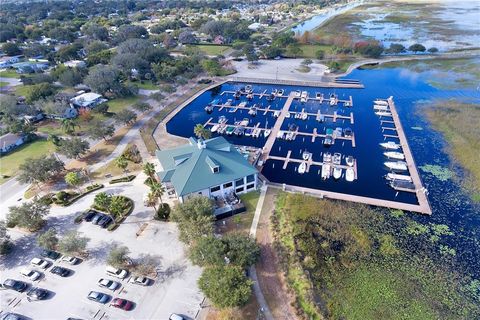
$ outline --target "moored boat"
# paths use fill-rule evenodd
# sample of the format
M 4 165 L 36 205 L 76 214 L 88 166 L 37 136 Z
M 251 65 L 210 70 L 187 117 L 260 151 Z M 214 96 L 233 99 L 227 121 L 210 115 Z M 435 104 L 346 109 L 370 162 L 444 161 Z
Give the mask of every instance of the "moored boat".
M 263 133 L 264 133 L 264 136 L 265 138 L 269 136 L 271 132 L 271 130 L 269 129 L 265 129 Z
M 404 154 L 400 152 L 390 151 L 386 152 L 384 152 L 384 155 L 389 158 L 400 160 L 404 160 L 405 158 Z
M 282 97 L 284 95 L 284 91 L 285 90 L 282 89 L 278 90 L 277 95 L 277 96 Z
M 380 143 L 380 147 L 381 146 L 386 149 L 396 150 L 400 148 L 401 146 L 401 145 L 396 143 L 392 141 L 390 141 L 386 142 Z
M 337 180 L 341 178 L 342 173 L 342 169 L 339 167 L 334 167 L 333 171 L 333 175 L 334 179 L 336 179 Z
M 227 126 L 226 130 L 225 131 L 227 135 L 232 135 L 235 130 L 235 127 L 233 126 Z
M 212 133 L 218 132 L 217 131 L 219 127 L 219 124 L 216 124 L 212 126 L 210 130 Z
M 322 101 L 324 96 L 323 97 L 323 93 L 317 92 L 316 95 L 316 99 Z
M 388 102 L 384 100 L 376 99 L 374 102 L 375 104 L 380 105 L 388 106 Z
M 296 90 L 294 94 L 295 98 L 300 98 L 301 96 L 301 91 L 300 90 Z
M 302 162 L 299 166 L 298 169 L 298 173 L 302 174 L 306 172 L 307 164 L 306 162 Z
M 303 161 L 304 159 L 305 161 L 309 160 L 312 154 L 306 150 L 304 150 L 302 154 Z
M 332 162 L 333 164 L 340 165 L 341 163 L 341 154 L 339 153 L 334 153 L 333 155 Z
M 354 181 L 355 177 L 355 174 L 353 168 L 348 168 L 346 169 L 346 173 L 345 177 L 346 181 L 350 182 Z
M 354 156 L 347 156 L 345 160 L 347 165 L 351 167 L 354 165 L 355 161 L 356 160 L 352 157 Z
M 208 113 L 212 113 L 213 111 L 213 106 L 209 104 L 210 105 L 208 105 L 203 109 Z
M 332 158 L 331 154 L 329 152 L 325 152 L 323 155 L 323 162 L 331 162 Z
M 392 180 L 390 181 L 396 180 L 400 180 L 409 182 L 413 182 L 412 178 L 411 177 L 407 175 L 403 175 L 394 173 L 389 173 L 384 177 L 388 180 Z
M 387 111 L 378 111 L 374 113 L 378 116 L 386 116 L 391 117 L 392 115 L 392 113 Z
M 331 165 L 329 164 L 323 164 L 322 167 L 321 174 L 321 178 L 324 179 L 324 180 L 329 178 L 331 174 Z
M 406 162 L 402 161 L 388 161 L 383 164 L 388 168 L 392 170 L 405 171 L 408 169 L 407 164 Z

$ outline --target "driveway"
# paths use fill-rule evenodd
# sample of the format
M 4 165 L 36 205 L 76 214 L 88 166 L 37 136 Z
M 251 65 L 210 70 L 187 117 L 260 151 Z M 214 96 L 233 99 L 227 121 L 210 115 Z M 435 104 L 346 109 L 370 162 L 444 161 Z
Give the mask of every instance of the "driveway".
M 178 241 L 178 232 L 174 223 L 165 223 L 152 220 L 153 209 L 143 206 L 143 196 L 147 189 L 143 182 L 146 178 L 142 173 L 133 182 L 109 186 L 86 196 L 69 207 L 52 207 L 51 213 L 48 217 L 48 227 L 54 227 L 62 233 L 72 230 L 77 230 L 90 239 L 88 246 L 89 257 L 76 266 L 72 266 L 59 262 L 53 263 L 73 270 L 73 274 L 65 278 L 61 278 L 49 272 L 50 268 L 45 272 L 45 276 L 35 285 L 50 291 L 52 296 L 45 301 L 28 302 L 25 293 L 21 294 L 8 290 L 0 291 L 0 310 L 14 312 L 36 319 L 65 319 L 69 317 L 87 319 L 167 319 L 172 312 L 183 314 L 193 319 L 198 311 L 200 302 L 203 298 L 197 286 L 197 280 L 202 270 L 190 264 L 185 255 L 183 244 Z M 153 257 L 157 263 L 157 275 L 152 286 L 145 287 L 128 283 L 128 278 L 120 281 L 123 286 L 114 292 L 98 287 L 97 283 L 100 278 L 114 279 L 105 274 L 106 258 L 110 249 L 116 245 L 126 245 L 130 251 L 129 256 L 134 259 L 147 254 Z M 110 232 L 86 221 L 78 225 L 73 223 L 74 217 L 92 204 L 95 194 L 102 191 L 128 196 L 135 201 L 135 209 L 116 231 Z M 11 237 L 15 240 L 15 251 L 1 261 L 2 274 L 1 279 L 2 283 L 7 277 L 21 280 L 19 270 L 27 265 L 32 258 L 38 256 L 40 250 L 35 243 L 35 236 L 14 232 Z M 122 311 L 109 306 L 90 301 L 86 297 L 90 290 L 104 292 L 114 297 L 120 297 L 133 301 L 136 306 L 132 311 Z M 146 223 L 147 227 L 137 236 L 140 227 Z

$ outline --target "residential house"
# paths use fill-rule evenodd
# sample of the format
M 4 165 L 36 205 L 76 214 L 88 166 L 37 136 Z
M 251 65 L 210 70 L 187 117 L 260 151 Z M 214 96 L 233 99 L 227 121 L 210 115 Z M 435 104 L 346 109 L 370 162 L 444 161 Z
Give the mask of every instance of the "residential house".
M 1 154 L 4 154 L 9 152 L 25 143 L 25 137 L 22 135 L 10 133 L 8 133 L 0 137 L 0 150 Z
M 73 106 L 77 108 L 87 108 L 91 109 L 102 103 L 107 101 L 107 99 L 105 99 L 99 94 L 92 92 L 86 92 L 88 93 L 83 93 L 71 99 L 70 101 Z
M 11 66 L 12 64 L 20 62 L 19 61 L 21 56 L 2 56 L 4 57 L 0 57 L 0 68 L 7 68 Z
M 78 68 L 84 68 L 86 67 L 86 63 L 84 61 L 78 60 L 69 60 L 71 61 L 64 62 L 63 65 L 67 66 L 65 67 Z
M 188 144 L 173 149 L 157 151 L 156 155 L 162 168 L 157 174 L 161 182 L 169 188 L 173 188 L 175 194 L 181 202 L 192 196 L 201 195 L 216 200 L 229 198 L 257 189 L 257 179 L 258 171 L 238 150 L 223 137 L 217 137 L 209 140 L 197 140 L 191 137 Z

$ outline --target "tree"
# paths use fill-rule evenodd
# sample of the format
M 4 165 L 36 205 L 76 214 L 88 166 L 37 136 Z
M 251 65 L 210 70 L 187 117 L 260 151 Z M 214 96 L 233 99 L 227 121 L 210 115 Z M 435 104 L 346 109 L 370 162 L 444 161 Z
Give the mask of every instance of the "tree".
M 4 53 L 8 56 L 12 56 L 19 55 L 23 52 L 21 50 L 16 43 L 8 42 L 6 43 L 4 43 L 1 48 Z
M 126 125 L 128 125 L 136 121 L 136 115 L 133 111 L 126 109 L 119 111 L 115 116 L 116 121 L 122 123 Z
M 439 51 L 438 48 L 434 47 L 432 47 L 428 49 L 428 52 L 431 53 L 437 53 Z
M 295 58 L 299 55 L 303 53 L 303 51 L 297 43 L 292 43 L 287 46 L 287 52 Z
M 134 69 L 138 74 L 142 79 L 144 77 L 145 73 L 149 72 L 150 68 L 149 62 L 134 53 L 124 53 L 122 54 L 118 54 L 114 56 L 112 60 L 112 64 L 114 65 L 126 75 L 131 78 L 135 75 Z
M 226 255 L 231 264 L 246 268 L 256 263 L 260 255 L 260 249 L 257 243 L 251 238 L 249 236 L 238 233 L 229 233 L 222 238 L 222 241 L 226 244 L 227 248 Z
M 37 184 L 45 182 L 49 180 L 56 174 L 60 172 L 64 169 L 64 165 L 62 161 L 59 160 L 52 156 L 48 157 L 44 156 L 36 159 L 28 158 L 24 163 L 20 164 L 19 168 L 20 172 L 18 176 L 18 180 L 23 183 L 33 183 Z
M 239 307 L 245 305 L 249 299 L 251 294 L 251 287 L 253 282 L 247 278 L 243 269 L 235 266 L 216 266 L 205 269 L 198 281 L 199 287 L 209 300 L 218 308 L 230 308 Z
M 81 236 L 81 234 L 77 231 L 70 231 L 59 241 L 58 246 L 60 252 L 67 255 L 71 255 L 80 254 L 84 252 L 88 243 L 90 239 L 86 237 Z
M 111 249 L 107 258 L 107 264 L 118 268 L 123 267 L 128 263 L 130 259 L 129 260 L 128 254 L 130 253 L 129 249 L 125 246 L 115 246 L 115 247 Z
M 115 39 L 117 43 L 120 43 L 132 38 L 139 38 L 148 37 L 148 32 L 143 26 L 139 26 L 130 24 L 125 24 L 121 26 L 118 29 Z
M 270 45 L 262 49 L 262 52 L 267 59 L 272 59 L 276 57 L 281 56 L 283 53 L 283 49 L 274 45 Z
M 183 203 L 176 205 L 172 213 L 172 220 L 178 223 L 178 226 L 180 234 L 179 236 L 180 240 L 188 244 L 190 244 L 204 236 L 213 235 L 213 229 L 214 213 L 212 202 L 208 197 L 197 196 L 188 199 Z
M 56 230 L 53 228 L 49 228 L 47 231 L 41 234 L 37 237 L 37 244 L 42 248 L 49 250 L 56 250 L 59 240 L 57 236 Z
M 300 63 L 303 65 L 307 66 L 313 63 L 314 62 L 310 59 L 305 59 Z
M 197 124 L 194 128 L 194 134 L 200 139 L 209 139 L 211 136 L 211 131 L 206 128 L 201 124 Z
M 158 198 L 154 193 L 150 192 L 149 192 L 145 200 L 145 205 L 148 207 L 153 207 L 156 212 L 157 210 L 156 206 L 158 203 Z
M 6 221 L 0 220 L 0 255 L 4 255 L 9 253 L 11 251 L 12 247 L 13 246 L 11 240 L 10 242 L 10 237 L 7 232 L 7 228 L 6 227 L 5 222 Z
M 70 172 L 66 174 L 64 178 L 66 183 L 69 185 L 78 189 L 78 185 L 81 183 L 81 179 L 78 173 L 76 172 Z
M 65 119 L 62 120 L 61 124 L 62 130 L 66 133 L 71 135 L 72 134 L 75 132 L 75 127 L 79 127 L 78 126 L 74 120 L 65 118 Z
M 163 204 L 162 196 L 163 197 L 165 190 L 165 189 L 161 183 L 155 180 L 151 183 L 150 187 L 151 193 L 160 200 L 161 203 Z
M 383 46 L 377 41 L 362 41 L 355 43 L 354 48 L 355 52 L 367 57 L 376 58 L 380 57 L 384 50 Z
M 69 139 L 62 139 L 60 145 L 56 147 L 57 152 L 64 155 L 69 158 L 72 159 L 76 159 L 86 153 L 89 148 L 89 144 L 88 141 L 80 139 L 81 138 L 73 138 Z
M 63 72 L 59 75 L 58 80 L 62 85 L 72 87 L 82 83 L 85 72 L 81 72 L 79 69 L 75 68 L 68 68 Z
M 209 59 L 204 59 L 201 64 L 204 70 L 211 76 L 217 76 L 221 75 L 222 71 L 222 68 L 220 64 L 217 60 Z
M 25 94 L 25 98 L 27 103 L 32 103 L 40 99 L 45 98 L 54 94 L 56 90 L 55 89 L 51 84 L 47 83 L 38 83 L 40 84 L 35 84 L 28 87 L 26 87 Z
M 125 175 L 127 174 L 127 172 L 126 170 L 128 166 L 128 162 L 126 158 L 122 156 L 119 157 L 115 159 L 115 164 L 118 168 L 122 169 Z
M 415 53 L 420 52 L 425 52 L 426 50 L 426 49 L 423 45 L 416 43 L 418 44 L 414 44 L 410 46 L 409 46 L 408 50 L 411 51 Z
M 315 58 L 319 60 L 323 60 L 325 56 L 325 52 L 322 50 L 317 50 L 315 53 Z
M 189 254 L 189 258 L 193 263 L 202 267 L 209 266 L 216 266 L 225 265 L 225 253 L 227 250 L 227 246 L 222 240 L 217 238 L 213 236 L 209 236 L 200 238 L 190 249 Z
M 66 113 L 67 110 L 71 108 L 71 106 L 67 103 L 69 102 L 61 101 L 44 100 L 40 100 L 35 103 L 36 107 L 41 110 L 47 115 L 63 117 Z
M 191 44 L 196 43 L 199 41 L 191 31 L 184 31 L 180 33 L 178 37 L 178 41 L 182 44 Z
M 109 204 L 108 210 L 115 218 L 123 215 L 124 209 L 126 206 L 126 201 L 124 197 L 120 196 L 112 196 L 111 199 L 110 206 Z
M 47 215 L 49 212 L 50 207 L 36 199 L 28 203 L 24 203 L 19 206 L 13 206 L 9 208 L 9 212 L 7 215 L 7 226 L 17 226 L 28 230 L 33 232 L 39 230 L 43 226 L 44 222 L 43 217 Z
M 140 112 L 145 112 L 152 109 L 152 107 L 149 103 L 141 101 L 139 102 L 137 102 L 131 106 L 136 110 Z
M 405 52 L 406 49 L 405 48 L 402 44 L 396 43 L 391 43 L 389 49 L 386 50 L 387 54 L 388 53 L 396 54 Z
M 156 171 L 155 168 L 154 164 L 148 162 L 143 165 L 143 172 L 149 177 L 153 179 L 155 176 Z
M 94 199 L 94 204 L 97 208 L 98 207 L 103 210 L 107 211 L 110 206 L 111 200 L 111 195 L 108 194 L 104 192 L 101 192 L 97 194 Z
M 106 141 L 108 137 L 112 137 L 115 131 L 115 129 L 113 125 L 107 125 L 103 122 L 97 119 L 93 119 L 86 133 L 90 138 L 95 140 L 98 139 L 103 139 Z
M 120 72 L 117 68 L 110 66 L 99 65 L 90 69 L 88 74 L 84 80 L 85 84 L 92 88 L 92 90 L 101 94 L 104 95 L 119 96 L 117 97 L 125 96 L 130 94 L 127 89 L 121 82 Z
M 83 33 L 93 39 L 104 41 L 108 40 L 109 32 L 108 34 L 108 29 L 101 25 L 94 23 L 88 23 L 84 25 L 83 24 L 82 31 Z
M 143 254 L 136 262 L 135 271 L 138 274 L 146 276 L 151 275 L 155 273 L 156 269 L 159 264 L 156 259 L 152 256 L 147 254 Z
M 336 61 L 329 61 L 331 62 L 327 63 L 327 67 L 331 70 L 330 71 L 334 72 L 339 70 L 340 68 L 340 64 Z
M 247 61 L 251 63 L 252 64 L 256 63 L 259 60 L 258 55 L 254 52 L 248 52 L 246 55 L 246 57 Z

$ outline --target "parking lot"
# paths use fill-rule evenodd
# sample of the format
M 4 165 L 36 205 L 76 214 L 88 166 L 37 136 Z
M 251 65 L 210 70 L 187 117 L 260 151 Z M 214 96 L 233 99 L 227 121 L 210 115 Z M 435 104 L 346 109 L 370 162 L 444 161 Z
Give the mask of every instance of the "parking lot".
M 15 235 L 16 250 L 2 260 L 2 270 L 1 281 L 10 278 L 25 281 L 31 286 L 50 290 L 49 298 L 39 301 L 27 301 L 26 291 L 21 294 L 12 290 L 0 290 L 0 306 L 2 313 L 9 312 L 17 313 L 33 319 L 65 319 L 69 318 L 88 319 L 167 319 L 171 313 L 178 313 L 193 319 L 198 311 L 203 297 L 197 287 L 197 280 L 201 272 L 200 268 L 191 265 L 185 256 L 183 246 L 177 239 L 177 229 L 173 223 L 165 223 L 151 220 L 153 209 L 145 207 L 142 202 L 144 191 L 143 177 L 139 177 L 132 182 L 108 187 L 85 197 L 67 208 L 52 207 L 52 212 L 48 219 L 48 225 L 55 227 L 60 234 L 72 230 L 77 230 L 90 239 L 88 246 L 88 257 L 76 265 L 70 265 L 66 262 L 56 261 L 45 270 L 35 269 L 43 272 L 43 276 L 34 283 L 20 275 L 20 270 L 27 266 L 32 258 L 39 257 L 40 249 L 36 246 L 35 235 Z M 77 225 L 73 223 L 74 217 L 92 204 L 95 194 L 102 191 L 131 197 L 135 203 L 135 210 L 116 231 L 110 232 L 88 222 Z M 116 245 L 126 245 L 130 251 L 129 255 L 133 260 L 145 254 L 153 256 L 157 263 L 157 275 L 149 286 L 144 286 L 127 282 L 131 275 L 122 280 L 106 275 L 106 259 L 111 248 Z M 111 301 L 116 297 L 131 300 L 135 307 L 130 311 L 124 311 L 110 306 Z M 87 295 L 91 290 L 102 292 L 111 296 L 110 302 L 103 304 L 88 300 Z M 110 279 L 121 283 L 121 287 L 114 291 L 99 287 L 97 283 L 102 278 Z M 56 264 L 72 270 L 72 274 L 64 278 L 49 272 Z M 137 235 L 143 224 L 148 224 L 139 235 Z

